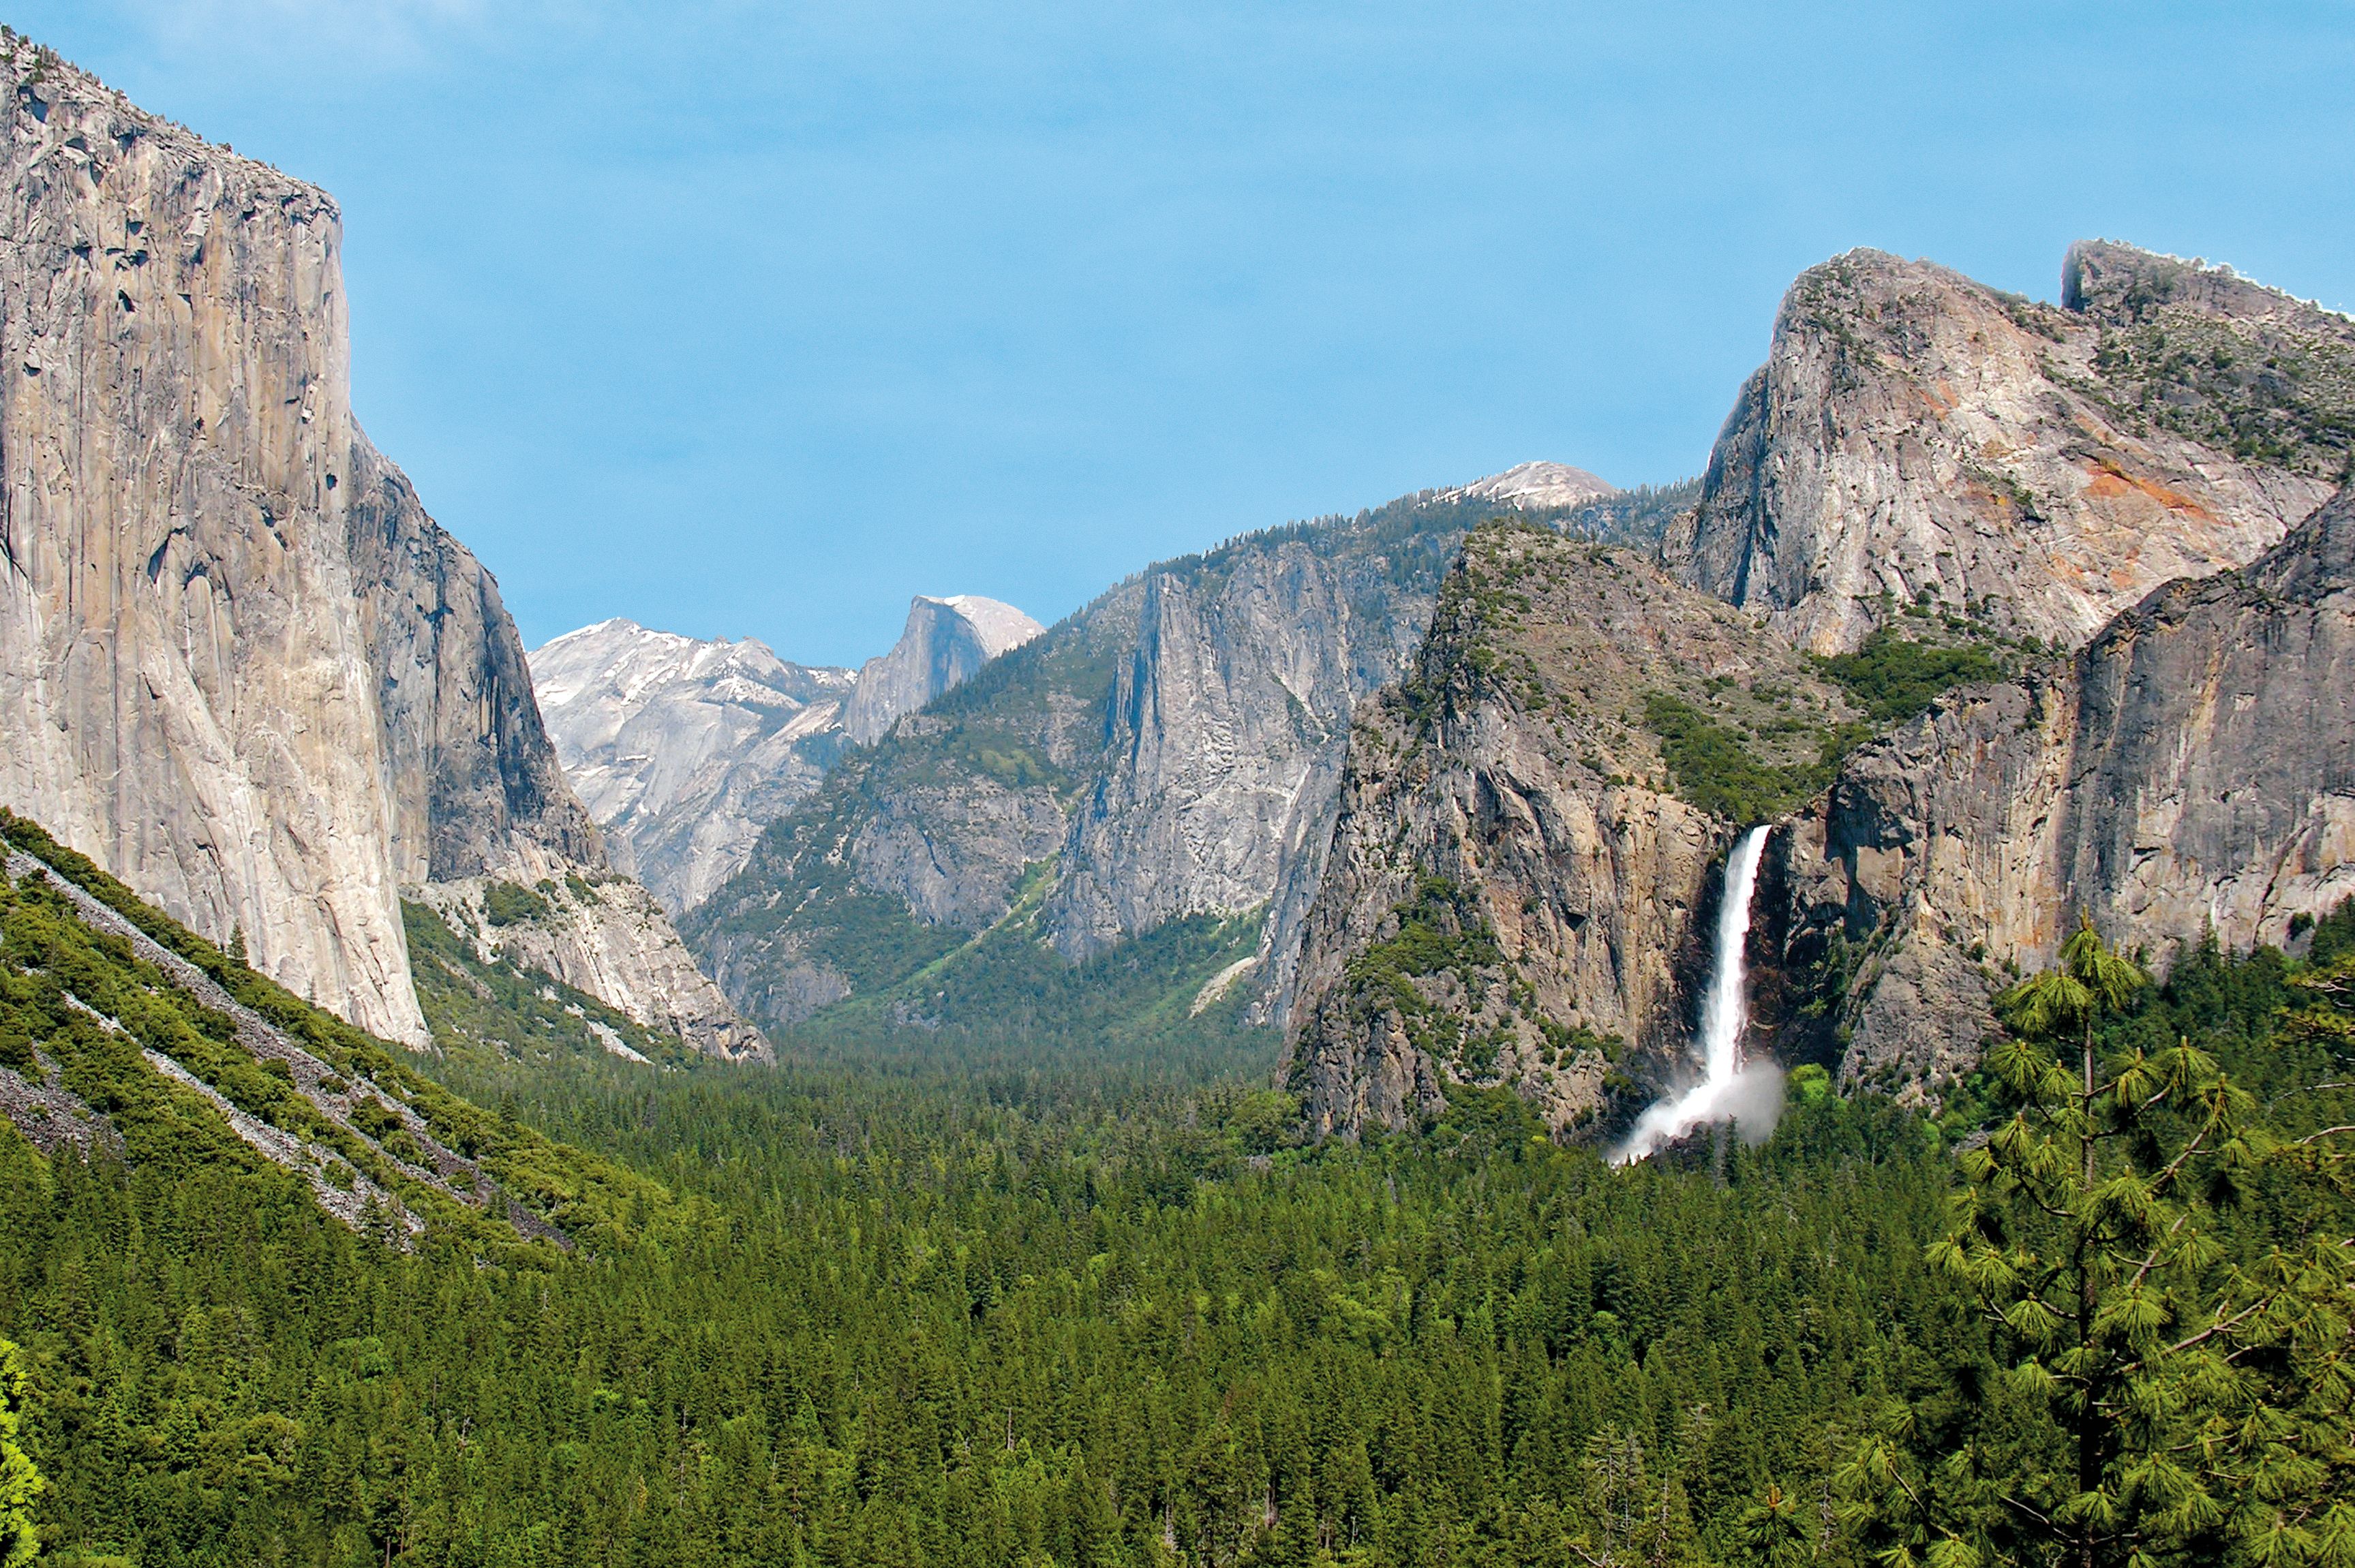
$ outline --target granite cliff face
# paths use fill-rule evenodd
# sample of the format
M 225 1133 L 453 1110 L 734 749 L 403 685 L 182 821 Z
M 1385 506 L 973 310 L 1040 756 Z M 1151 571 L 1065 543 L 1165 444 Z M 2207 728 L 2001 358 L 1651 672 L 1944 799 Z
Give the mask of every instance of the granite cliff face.
M 37 46 L 11 38 L 0 55 L 8 79 L 0 186 L 0 801 L 37 819 L 197 932 L 222 943 L 240 934 L 258 968 L 376 1033 L 420 1044 L 426 1039 L 402 933 L 401 887 L 496 874 L 538 879 L 604 866 L 595 830 L 564 782 L 534 705 L 521 647 L 487 572 L 426 515 L 404 478 L 370 447 L 350 415 L 337 210 L 325 195 L 163 122 Z M 677 940 L 632 924 L 629 937 L 677 952 Z
M 2060 309 L 2000 295 L 1942 269 L 1860 251 L 1803 275 L 1784 304 L 1769 364 L 1744 387 L 1694 505 L 1669 524 L 1657 557 L 1687 588 L 1613 594 L 1630 566 L 1577 566 L 1577 547 L 1535 535 L 1476 534 L 1411 681 L 1361 709 L 1289 1019 L 1285 1075 L 1319 1134 L 1401 1124 L 1437 1110 L 1451 1083 L 1513 1086 L 1562 1129 L 1646 1078 L 1672 1077 L 1700 967 L 1692 914 L 1715 899 L 1722 847 L 1747 823 L 1775 820 L 1753 908 L 1751 996 L 1762 1047 L 1919 1096 L 1976 1063 L 2008 973 L 2049 962 L 2079 908 L 2163 970 L 2187 943 L 2276 941 L 2355 889 L 2355 731 L 2349 730 L 2350 503 L 2328 497 L 2355 449 L 2355 323 L 2229 273 L 2109 244 L 2072 249 Z M 1891 731 L 1903 687 L 2025 669 L 2018 678 L 1963 688 Z M 1745 612 L 1712 620 L 1695 588 Z M 1615 707 L 1631 741 L 1596 724 Z
M 962 595 L 941 599 L 920 596 L 913 599 L 902 633 L 890 651 L 861 666 L 843 716 L 844 729 L 854 743 L 868 746 L 882 738 L 900 719 L 967 680 L 995 658 L 1039 636 L 1045 628 L 1015 607 L 978 596 Z
M 1849 1031 L 1842 1075 L 1932 1091 L 1976 1060 L 2002 966 L 2048 965 L 2081 907 L 2113 943 L 2146 950 L 2159 971 L 2210 932 L 2229 948 L 2291 943 L 2295 917 L 2321 916 L 2355 889 L 2355 499 L 2343 492 L 2249 568 L 2169 584 L 2114 621 L 2075 658 L 2019 681 L 1955 693 L 1901 732 L 1849 758 L 1833 787 L 1796 821 L 1786 843 L 1788 905 L 1780 914 L 1785 969 L 1813 972 Z
M 2217 270 L 2105 243 L 2072 249 L 2060 309 L 2002 294 L 1938 266 L 1857 250 L 1803 274 L 1782 303 L 1767 364 L 1745 385 L 1711 457 L 1700 503 L 1668 531 L 1662 558 L 1682 580 L 1758 614 L 1801 645 L 1827 653 L 1856 649 L 1870 630 L 1917 600 L 1987 615 L 2009 630 L 2073 650 L 2163 582 L 2250 563 L 2323 500 L 2344 474 L 2355 429 L 2355 322 Z
M 695 906 L 740 869 L 763 827 L 809 796 L 847 745 L 842 713 L 855 680 L 849 671 L 787 663 L 757 641 L 699 641 L 614 620 L 557 638 L 528 656 L 540 710 L 571 785 L 603 831 L 616 867 L 639 878 L 674 915 Z
M 421 1041 L 399 916 L 384 738 L 345 535 L 343 480 L 353 450 L 336 208 L 325 195 L 161 122 L 29 42 L 10 40 L 0 61 L 7 76 L 0 207 L 0 480 L 5 480 L 5 596 L 0 604 L 0 799 L 52 827 L 186 923 L 221 941 L 240 930 L 258 967 L 379 1033 Z
M 1085 958 L 1186 914 L 1237 915 L 1267 905 L 1287 869 L 1315 880 L 1304 859 L 1323 847 L 1351 708 L 1405 666 L 1429 609 L 1427 592 L 1381 582 L 1390 557 L 1325 549 L 1303 537 L 1241 553 L 1215 573 L 1152 572 L 1139 587 L 1132 646 L 1116 664 L 1104 715 L 1103 769 L 1072 806 L 1048 917 L 1055 946 L 1071 959 Z
M 1278 1013 L 1330 830 L 1351 709 L 1404 672 L 1426 624 L 1439 578 L 1466 529 L 1498 508 L 1494 498 L 1423 493 L 1365 514 L 1269 531 L 1139 575 L 903 721 L 881 742 L 847 757 L 810 802 L 771 828 L 740 875 L 685 922 L 689 939 L 733 1000 L 751 1016 L 788 1022 L 857 994 L 880 994 L 1010 918 L 1065 959 L 1087 961 L 1185 922 L 1258 921 L 1260 943 L 1224 964 L 1263 1021 Z
M 1606 1082 L 1670 1075 L 1689 1036 L 1684 959 L 1738 824 L 1686 800 L 1661 727 L 1747 727 L 1764 768 L 1804 773 L 1828 729 L 1851 712 L 1782 638 L 1714 599 L 1674 582 L 1641 554 L 1577 543 L 1543 529 L 1498 524 L 1473 533 L 1445 585 L 1411 678 L 1360 706 L 1353 726 L 1332 846 L 1306 926 L 1282 1071 L 1317 1137 L 1404 1126 L 1442 1108 L 1449 1084 L 1512 1086 L 1560 1130 L 1577 1127 L 1602 1107 Z
M 496 874 L 547 875 L 567 866 L 604 867 L 601 837 L 567 782 L 543 727 L 521 641 L 489 572 L 426 514 L 407 478 L 355 432 L 344 518 L 363 640 L 376 680 L 382 736 L 382 788 L 391 802 L 394 868 L 402 886 Z

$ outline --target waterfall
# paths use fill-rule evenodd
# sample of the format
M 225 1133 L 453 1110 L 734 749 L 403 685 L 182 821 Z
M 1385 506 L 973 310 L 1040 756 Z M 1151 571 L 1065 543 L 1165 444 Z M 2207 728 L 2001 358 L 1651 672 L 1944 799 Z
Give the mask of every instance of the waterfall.
M 1700 1035 L 1696 1044 L 1705 1069 L 1704 1078 L 1679 1097 L 1653 1103 L 1643 1114 L 1625 1145 L 1612 1158 L 1620 1164 L 1640 1160 L 1698 1126 L 1729 1120 L 1737 1121 L 1746 1137 L 1762 1137 L 1771 1130 L 1781 1103 L 1781 1072 L 1770 1063 L 1751 1070 L 1743 1060 L 1742 1044 L 1748 1023 L 1745 952 L 1756 874 L 1771 823 L 1751 828 L 1730 856 L 1717 923 L 1710 976 L 1704 996 Z

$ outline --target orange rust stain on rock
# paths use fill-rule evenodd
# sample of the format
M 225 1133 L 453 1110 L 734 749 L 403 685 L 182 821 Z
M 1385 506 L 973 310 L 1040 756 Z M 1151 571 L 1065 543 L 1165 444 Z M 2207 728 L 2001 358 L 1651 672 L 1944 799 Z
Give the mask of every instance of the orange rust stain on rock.
M 2198 500 L 2122 470 L 2115 461 L 2105 459 L 2094 463 L 2085 493 L 2090 499 L 2112 499 L 2133 493 L 2139 493 L 2169 511 L 2213 522 L 2215 514 Z

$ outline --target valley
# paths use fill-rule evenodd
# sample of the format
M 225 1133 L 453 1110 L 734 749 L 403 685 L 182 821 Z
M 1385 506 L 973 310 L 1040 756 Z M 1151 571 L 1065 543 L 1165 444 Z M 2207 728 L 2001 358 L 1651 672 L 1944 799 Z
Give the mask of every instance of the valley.
M 0 1565 L 855 1563 L 1350 1568 L 1415 1564 L 2329 1565 L 2355 1553 L 2355 321 L 2213 265 L 2089 240 L 2062 257 L 2056 303 L 1999 291 L 1933 262 L 1854 249 L 1799 275 L 1697 477 L 1627 488 L 1541 460 L 1144 564 L 1051 623 L 950 582 L 915 581 L 897 641 L 853 669 L 611 617 L 527 648 L 496 579 L 357 424 L 336 201 L 165 120 L 13 31 L 0 40 Z

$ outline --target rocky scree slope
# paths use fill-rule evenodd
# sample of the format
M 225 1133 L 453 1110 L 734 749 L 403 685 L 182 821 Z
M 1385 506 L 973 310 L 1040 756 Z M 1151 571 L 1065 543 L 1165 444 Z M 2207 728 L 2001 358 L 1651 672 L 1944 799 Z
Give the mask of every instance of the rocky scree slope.
M 771 827 L 741 874 L 683 923 L 690 942 L 732 999 L 752 1017 L 790 1023 L 851 997 L 900 987 L 1010 917 L 1067 961 L 1088 961 L 1181 921 L 1256 925 L 1258 944 L 1211 957 L 1230 985 L 1245 959 L 1258 1019 L 1279 1009 L 1326 844 L 1352 707 L 1404 671 L 1427 621 L 1438 581 L 1465 531 L 1497 509 L 1494 500 L 1423 493 L 1357 516 L 1270 530 L 1139 574 L 900 723 L 882 742 L 847 756 L 808 803 Z M 1564 527 L 1588 526 L 1575 511 L 1551 514 Z M 910 998 L 912 1022 L 926 1022 L 922 998 Z M 1170 983 L 1201 985 L 1192 967 Z
M 295 997 L 140 901 L 124 886 L 24 819 L 0 812 L 6 876 L 0 884 L 0 1114 L 48 1158 L 87 1157 L 101 1149 L 136 1164 L 232 1160 L 287 1171 L 332 1218 L 406 1249 L 432 1227 L 480 1246 L 549 1240 L 560 1246 L 595 1214 L 661 1196 L 652 1185 L 474 1107 L 414 1073 L 398 1051 Z
M 1528 525 L 1492 524 L 1471 534 L 1445 583 L 1410 679 L 1361 705 L 1353 725 L 1330 853 L 1308 918 L 1281 1073 L 1317 1137 L 1404 1127 L 1438 1112 L 1454 1086 L 1513 1088 L 1561 1131 L 1594 1121 L 1613 1091 L 1668 1078 L 1684 1054 L 1696 934 L 1739 823 L 1811 790 L 1853 709 L 1778 633 L 1666 576 L 1645 554 L 1579 543 Z
M 488 573 L 426 514 L 406 480 L 370 446 L 351 415 L 338 211 L 326 195 L 147 114 L 45 49 L 13 36 L 0 41 L 0 801 L 37 817 L 211 940 L 240 939 L 259 968 L 376 1033 L 420 1045 L 427 1039 L 404 944 L 400 895 L 501 876 L 533 881 L 607 874 L 596 831 L 565 783 L 535 708 L 521 646 Z M 636 1006 L 680 983 L 647 1017 L 727 1019 L 726 1003 L 693 973 L 657 911 L 613 924 L 602 947 L 638 946 Z M 751 1051 L 758 1036 L 731 1017 L 698 1035 L 708 1049 Z
M 856 677 L 847 670 L 791 664 L 755 639 L 700 641 L 614 619 L 555 639 L 528 655 L 538 707 L 570 783 L 603 832 L 615 867 L 639 878 L 674 916 L 698 904 L 741 867 L 762 827 L 809 796 L 847 744 L 842 713 Z
M 1788 872 L 1771 885 L 1783 906 L 1767 914 L 1785 973 L 1812 977 L 1794 991 L 1838 1033 L 1842 1077 L 1930 1094 L 1975 1064 L 1991 1024 L 1989 1001 L 2013 973 L 2047 966 L 2082 908 L 2115 945 L 2145 952 L 2159 971 L 2208 936 L 2243 951 L 2259 940 L 2292 948 L 2301 932 L 2355 889 L 2355 496 L 2344 491 L 2247 568 L 2169 584 L 2115 620 L 2081 653 L 2013 681 L 1955 692 L 1896 734 L 1849 757 L 1833 786 L 1777 838 Z
M 1939 266 L 1859 249 L 1803 273 L 1782 302 L 1766 365 L 1748 380 L 1714 448 L 1700 504 L 1668 531 L 1661 557 L 1682 580 L 1759 614 L 1797 643 L 1824 654 L 1851 651 L 1906 606 L 1921 600 L 2072 650 L 2165 581 L 2249 564 L 2320 503 L 2345 475 L 2355 434 L 2355 322 L 2216 270 L 2101 242 L 2071 249 L 2059 308 L 2001 293 Z

